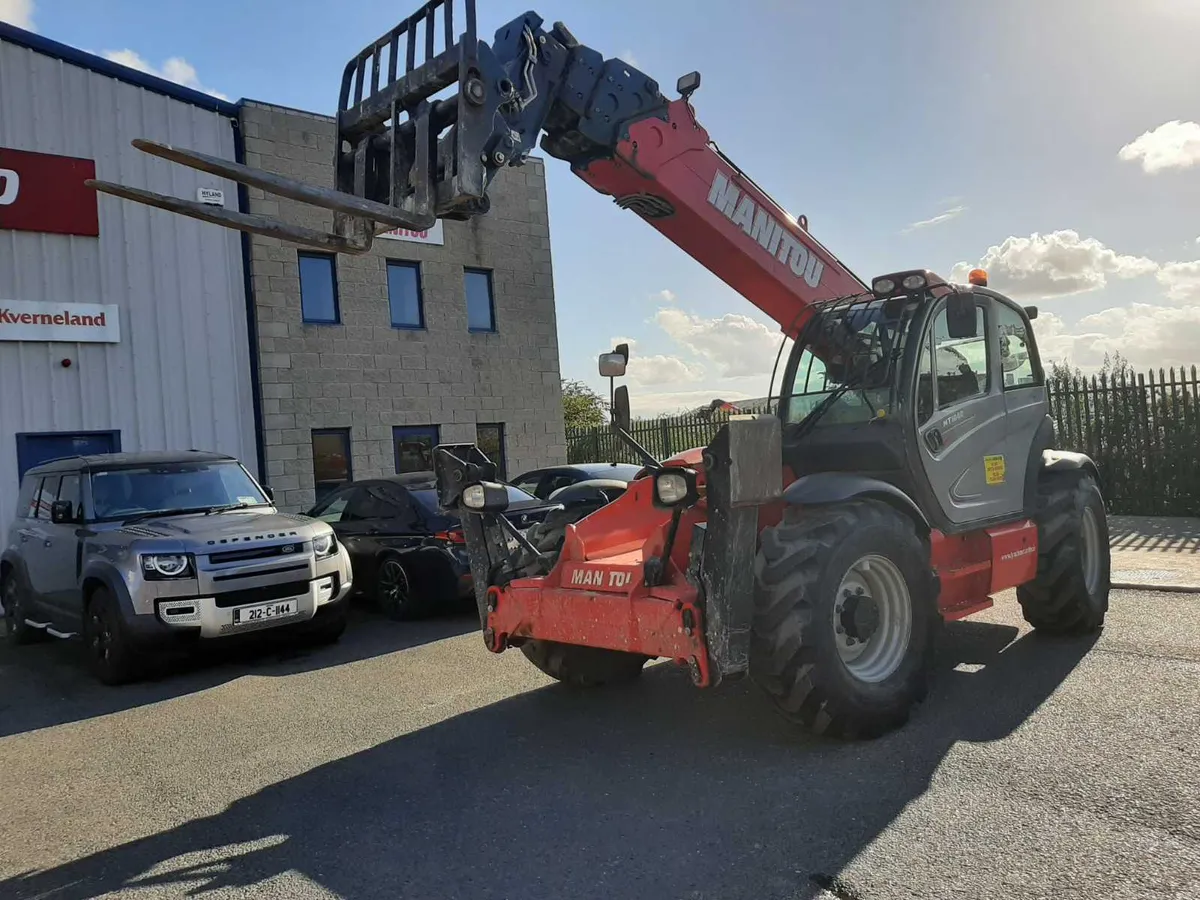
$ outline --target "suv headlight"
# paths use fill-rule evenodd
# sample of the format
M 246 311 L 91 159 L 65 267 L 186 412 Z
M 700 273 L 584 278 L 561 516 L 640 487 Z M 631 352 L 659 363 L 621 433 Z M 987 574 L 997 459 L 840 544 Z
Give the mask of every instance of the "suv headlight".
M 661 507 L 671 507 L 693 503 L 698 499 L 698 494 L 695 470 L 679 468 L 670 468 L 660 471 L 654 478 L 654 503 Z
M 337 542 L 334 534 L 331 532 L 314 537 L 313 542 L 313 547 L 316 558 L 321 559 L 327 558 L 334 555 L 337 551 Z
M 192 560 L 190 554 L 150 554 L 141 556 L 141 564 L 144 575 L 150 580 L 173 579 L 185 577 L 192 575 Z

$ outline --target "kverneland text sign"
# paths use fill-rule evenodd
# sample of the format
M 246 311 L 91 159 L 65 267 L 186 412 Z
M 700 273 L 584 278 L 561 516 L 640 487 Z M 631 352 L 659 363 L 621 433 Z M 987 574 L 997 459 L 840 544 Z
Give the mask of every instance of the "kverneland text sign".
M 119 307 L 110 304 L 52 303 L 0 300 L 0 341 L 59 342 L 89 342 L 118 343 L 120 339 Z
M 95 237 L 99 235 L 97 193 L 85 185 L 86 180 L 95 178 L 95 164 L 93 160 L 0 148 L 0 229 Z

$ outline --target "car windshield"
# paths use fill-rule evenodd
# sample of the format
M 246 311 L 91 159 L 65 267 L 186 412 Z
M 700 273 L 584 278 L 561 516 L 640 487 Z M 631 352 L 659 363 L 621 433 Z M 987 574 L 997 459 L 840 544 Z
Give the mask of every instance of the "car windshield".
M 92 500 L 96 518 L 102 520 L 117 519 L 169 511 L 186 510 L 206 511 L 218 507 L 255 506 L 270 505 L 268 500 L 240 464 L 234 461 L 205 463 L 183 462 L 96 471 L 91 473 Z

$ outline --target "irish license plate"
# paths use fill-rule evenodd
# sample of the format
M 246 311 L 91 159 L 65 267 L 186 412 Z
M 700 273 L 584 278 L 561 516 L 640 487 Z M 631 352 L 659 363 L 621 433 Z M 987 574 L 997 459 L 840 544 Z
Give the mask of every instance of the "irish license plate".
M 294 615 L 297 610 L 297 603 L 296 599 L 292 599 L 239 608 L 233 611 L 233 624 L 238 625 L 256 623 Z

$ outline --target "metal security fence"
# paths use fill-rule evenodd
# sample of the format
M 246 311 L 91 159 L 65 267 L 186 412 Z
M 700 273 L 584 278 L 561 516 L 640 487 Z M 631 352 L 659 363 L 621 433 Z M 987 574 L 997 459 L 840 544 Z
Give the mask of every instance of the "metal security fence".
M 1048 385 L 1051 411 L 1056 424 L 1059 448 L 1088 453 L 1099 465 L 1110 513 L 1132 515 L 1200 516 L 1200 377 L 1195 368 L 1141 373 L 1126 371 L 1095 376 L 1056 374 Z M 657 458 L 664 459 L 683 450 L 707 445 L 728 417 L 728 412 L 706 412 L 634 421 L 630 433 Z M 568 462 L 641 462 L 607 427 L 568 430 Z M 751 411 L 770 412 L 769 405 Z
M 1200 382 L 1195 365 L 1189 371 L 1172 369 L 1136 373 L 1124 371 L 1096 376 L 1057 376 L 1050 384 L 1051 409 L 1057 428 L 1059 447 L 1088 453 L 1098 464 L 1112 514 L 1186 516 L 1200 515 Z

